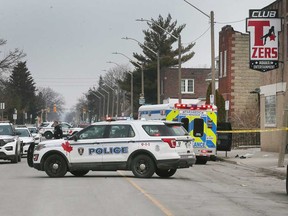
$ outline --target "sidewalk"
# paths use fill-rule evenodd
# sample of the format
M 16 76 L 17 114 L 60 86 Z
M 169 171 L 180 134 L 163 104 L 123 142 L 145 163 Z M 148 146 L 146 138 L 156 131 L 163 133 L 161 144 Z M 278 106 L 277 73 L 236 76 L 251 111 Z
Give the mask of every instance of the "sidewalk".
M 226 152 L 224 151 L 218 151 L 216 155 L 218 159 L 224 161 L 249 167 L 253 168 L 271 175 L 274 175 L 283 179 L 285 179 L 287 175 L 286 173 L 288 161 L 288 156 L 286 153 L 285 157 L 284 166 L 286 167 L 278 167 L 278 161 L 279 153 L 271 152 L 264 152 L 259 149 L 261 148 L 249 148 L 247 149 L 233 149 L 229 152 L 227 152 L 227 158 L 226 156 Z

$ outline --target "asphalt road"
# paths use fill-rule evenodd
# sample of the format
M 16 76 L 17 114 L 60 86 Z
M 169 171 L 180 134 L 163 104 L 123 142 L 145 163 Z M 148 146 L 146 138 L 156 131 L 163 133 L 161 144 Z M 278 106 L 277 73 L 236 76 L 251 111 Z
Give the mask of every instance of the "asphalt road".
M 0 216 L 80 216 L 99 215 L 103 216 L 118 215 L 132 216 L 177 215 L 193 215 L 198 216 L 205 215 L 260 216 L 270 215 L 276 216 L 287 215 L 288 203 L 285 187 L 285 180 L 263 174 L 242 166 L 221 162 L 210 162 L 206 165 L 196 165 L 192 168 L 179 170 L 171 179 L 162 179 L 155 175 L 150 179 L 139 179 L 134 177 L 130 171 L 106 172 L 89 172 L 86 177 L 77 178 L 68 173 L 64 178 L 50 178 L 44 173 L 31 168 L 26 164 L 26 158 L 22 158 L 22 163 L 12 164 L 0 160 Z

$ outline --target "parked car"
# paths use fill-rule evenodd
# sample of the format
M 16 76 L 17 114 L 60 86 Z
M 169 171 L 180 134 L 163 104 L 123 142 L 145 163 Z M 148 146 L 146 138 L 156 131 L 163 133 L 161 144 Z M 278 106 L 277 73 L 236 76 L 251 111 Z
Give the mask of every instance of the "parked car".
M 47 139 L 52 139 L 54 134 L 54 122 L 43 122 L 39 127 L 39 133 Z M 66 122 L 63 122 L 59 123 L 61 127 L 63 132 L 63 136 L 67 136 L 71 134 L 69 132 L 74 129 L 73 128 L 72 125 Z
M 21 161 L 22 148 L 21 141 L 18 136 L 12 124 L 13 123 L 5 122 L 0 122 L 0 159 L 9 160 L 13 163 L 16 163 Z
M 15 128 L 16 132 L 18 132 L 20 140 L 22 141 L 22 145 L 23 149 L 22 156 L 26 156 L 28 151 L 29 146 L 35 142 L 35 139 L 34 138 L 27 127 L 26 126 L 24 127 L 17 127 Z
M 135 121 L 126 120 L 128 121 L 120 121 L 102 122 L 94 123 L 80 131 L 70 138 L 44 141 L 37 145 L 34 150 L 33 157 L 28 155 L 31 160 L 28 164 L 38 170 L 45 171 L 48 176 L 53 177 L 63 177 L 68 171 L 76 176 L 84 176 L 90 171 L 100 171 L 131 170 L 136 177 L 143 178 L 150 178 L 155 172 L 158 176 L 166 178 L 174 175 L 177 169 L 190 167 L 195 164 L 196 158 L 193 149 L 192 139 L 182 125 L 178 122 L 142 121 L 139 120 Z
M 42 136 L 39 132 L 39 131 L 36 126 L 32 126 L 28 125 L 27 127 L 34 138 L 35 139 L 35 143 L 37 144 L 41 142 L 42 140 Z

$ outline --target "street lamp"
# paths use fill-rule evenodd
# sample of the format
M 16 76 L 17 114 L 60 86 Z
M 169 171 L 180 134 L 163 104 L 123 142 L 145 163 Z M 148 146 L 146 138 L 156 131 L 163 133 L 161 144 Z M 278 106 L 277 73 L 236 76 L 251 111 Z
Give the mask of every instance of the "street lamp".
M 104 92 L 108 94 L 107 108 L 106 117 L 110 116 L 109 115 L 109 103 L 110 99 L 109 101 L 110 93 L 109 92 L 105 90 L 102 86 L 100 86 L 98 87 L 104 91 Z
M 129 73 L 131 76 L 131 112 L 130 117 L 133 117 L 133 73 L 131 72 L 126 72 Z M 119 54 L 125 57 L 131 61 L 131 62 L 135 62 L 133 60 L 124 54 L 119 52 L 114 52 L 111 54 Z
M 185 2 L 197 10 L 204 15 L 210 19 L 211 31 L 211 73 L 212 83 L 211 85 L 212 89 L 212 93 L 214 99 L 215 93 L 215 50 L 214 33 L 214 12 L 212 11 L 210 12 L 210 16 L 189 2 L 185 0 L 184 0 Z M 211 104 L 211 101 L 210 102 Z M 214 104 L 214 101 L 213 102 Z
M 107 63 L 111 63 L 117 65 L 119 68 L 121 65 L 115 62 L 109 61 L 107 61 Z
M 141 45 L 146 48 L 151 52 L 157 56 L 157 104 L 160 104 L 160 63 L 159 50 L 157 53 L 151 49 L 147 46 L 141 43 L 137 40 L 133 38 L 123 37 L 122 39 L 130 40 L 134 40 L 135 41 L 140 45 Z M 144 97 L 144 77 L 143 66 L 141 66 L 141 79 L 142 93 L 143 99 Z
M 113 93 L 112 104 L 112 110 L 111 115 L 113 118 L 114 112 L 114 95 Z M 103 86 L 107 86 L 109 88 L 115 93 L 115 90 L 106 83 L 104 82 Z
M 120 89 L 119 85 L 118 85 L 111 81 L 107 80 L 108 81 L 112 84 L 112 85 L 117 86 L 117 104 L 116 111 L 117 109 L 116 113 L 116 117 L 120 116 L 119 115 L 119 99 Z M 111 63 L 117 65 L 115 66 L 121 67 L 121 65 L 115 62 L 109 61 L 107 61 L 107 63 Z M 125 98 L 124 96 L 124 100 L 125 102 Z
M 92 91 L 90 91 L 92 90 L 88 91 L 96 97 L 99 98 L 100 102 L 99 109 L 99 113 L 98 111 L 99 114 L 98 119 L 100 117 L 101 113 L 101 97 L 97 95 Z
M 105 107 L 105 96 L 101 93 L 99 91 L 95 91 L 95 92 L 91 90 L 90 91 L 93 95 L 97 96 L 96 93 L 100 94 L 103 98 L 103 103 L 104 101 L 103 105 L 103 109 L 102 112 L 103 112 L 102 116 L 104 117 L 105 115 L 104 111 Z
M 178 72 L 178 102 L 181 103 L 182 101 L 181 82 L 181 78 L 182 80 L 181 73 L 181 55 L 182 51 L 181 40 L 181 36 L 179 33 L 178 37 L 169 32 L 161 26 L 159 25 L 155 22 L 151 20 L 147 20 L 142 18 L 140 19 L 136 19 L 136 21 L 145 21 L 149 23 L 151 23 L 151 22 L 158 27 L 171 36 L 176 40 L 178 40 Z

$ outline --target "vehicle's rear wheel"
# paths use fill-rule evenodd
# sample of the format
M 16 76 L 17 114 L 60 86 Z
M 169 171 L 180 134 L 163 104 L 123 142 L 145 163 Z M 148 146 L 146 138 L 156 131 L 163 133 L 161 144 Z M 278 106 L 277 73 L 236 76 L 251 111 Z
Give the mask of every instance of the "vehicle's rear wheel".
M 78 170 L 74 171 L 70 171 L 70 173 L 77 177 L 81 177 L 85 175 L 90 171 L 88 170 Z
M 53 137 L 53 133 L 51 132 L 45 132 L 44 136 L 45 136 L 46 139 L 52 139 Z
M 172 176 L 176 173 L 177 169 L 156 169 L 156 173 L 159 177 L 164 178 L 168 178 Z
M 45 160 L 44 165 L 44 169 L 46 173 L 49 177 L 64 177 L 67 172 L 67 166 L 66 162 L 62 156 L 55 154 L 53 155 L 51 155 Z
M 142 178 L 149 178 L 154 174 L 155 170 L 155 166 L 154 162 L 151 157 L 150 157 L 147 155 L 139 155 L 135 157 L 132 162 L 132 166 L 131 169 L 135 177 Z
M 200 164 L 205 165 L 207 163 L 208 159 L 208 157 L 206 156 L 196 156 L 196 164 Z

